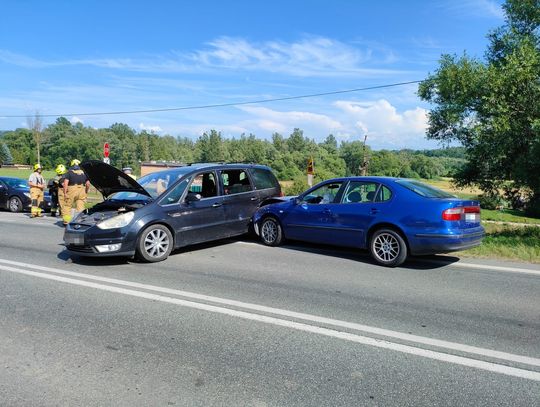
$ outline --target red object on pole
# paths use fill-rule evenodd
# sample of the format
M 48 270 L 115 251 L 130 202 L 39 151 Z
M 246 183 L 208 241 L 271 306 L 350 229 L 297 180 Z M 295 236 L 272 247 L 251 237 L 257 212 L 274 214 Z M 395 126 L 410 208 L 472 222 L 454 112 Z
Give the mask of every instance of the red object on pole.
M 103 150 L 103 154 L 105 158 L 107 158 L 109 157 L 110 149 L 109 143 L 106 142 L 104 145 Z

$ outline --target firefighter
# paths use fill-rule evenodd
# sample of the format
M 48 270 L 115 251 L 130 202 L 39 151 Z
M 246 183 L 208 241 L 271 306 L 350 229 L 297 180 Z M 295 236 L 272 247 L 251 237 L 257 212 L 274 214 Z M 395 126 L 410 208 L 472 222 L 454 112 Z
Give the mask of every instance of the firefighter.
M 44 193 L 45 181 L 42 175 L 41 176 L 42 168 L 39 163 L 33 166 L 34 172 L 30 176 L 28 182 L 30 188 L 31 206 L 31 217 L 42 217 L 40 204 L 42 203 L 44 197 Z
M 62 193 L 62 202 L 59 197 L 59 192 L 62 188 L 61 187 L 62 176 L 66 173 L 67 170 L 63 164 L 58 164 L 55 170 L 56 176 L 50 180 L 47 185 L 51 199 L 51 216 L 56 217 L 60 213 L 61 215 L 61 208 L 63 204 L 64 196 Z
M 77 212 L 82 212 L 85 208 L 85 204 L 90 184 L 88 178 L 80 168 L 80 161 L 74 158 L 68 171 L 65 175 L 62 183 L 63 191 L 65 197 L 63 210 L 62 211 L 63 222 L 65 226 L 71 221 L 73 217 L 71 213 L 73 203 L 75 202 Z

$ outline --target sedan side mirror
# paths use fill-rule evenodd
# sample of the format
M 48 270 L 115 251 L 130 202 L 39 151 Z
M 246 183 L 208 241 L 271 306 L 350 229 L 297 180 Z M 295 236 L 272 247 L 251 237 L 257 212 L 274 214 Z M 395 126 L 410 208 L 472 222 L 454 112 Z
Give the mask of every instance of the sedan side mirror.
M 190 203 L 191 202 L 196 202 L 201 200 L 202 198 L 203 197 L 199 194 L 192 193 L 188 193 L 186 197 L 186 202 Z

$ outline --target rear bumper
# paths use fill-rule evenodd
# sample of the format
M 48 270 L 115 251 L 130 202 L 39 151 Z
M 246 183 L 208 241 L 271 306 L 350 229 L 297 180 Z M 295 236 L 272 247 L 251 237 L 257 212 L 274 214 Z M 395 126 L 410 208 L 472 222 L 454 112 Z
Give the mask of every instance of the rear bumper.
M 480 245 L 485 235 L 483 228 L 470 233 L 453 234 L 435 233 L 420 233 L 409 239 L 409 243 L 411 254 L 416 255 L 420 255 L 444 253 L 469 249 Z

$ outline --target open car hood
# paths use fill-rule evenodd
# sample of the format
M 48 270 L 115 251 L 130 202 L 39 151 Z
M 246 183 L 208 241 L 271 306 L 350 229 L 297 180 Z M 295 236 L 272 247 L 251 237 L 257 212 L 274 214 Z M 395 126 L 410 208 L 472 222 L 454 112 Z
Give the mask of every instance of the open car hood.
M 132 178 L 118 169 L 110 165 L 98 160 L 91 160 L 80 163 L 80 168 L 84 171 L 92 185 L 106 198 L 112 194 L 118 192 L 133 192 L 151 197 L 151 195 L 138 183 Z

